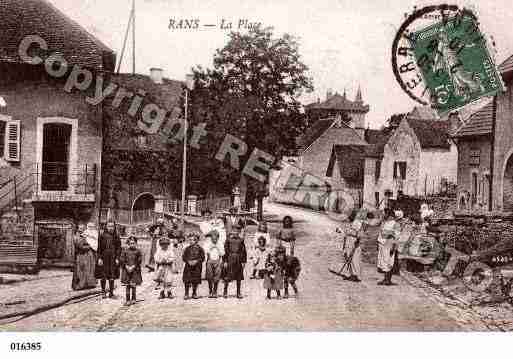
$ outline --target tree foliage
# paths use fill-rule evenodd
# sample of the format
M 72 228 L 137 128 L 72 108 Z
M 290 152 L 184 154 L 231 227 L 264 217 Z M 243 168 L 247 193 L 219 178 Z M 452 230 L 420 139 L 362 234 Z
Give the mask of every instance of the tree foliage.
M 295 138 L 303 132 L 306 125 L 305 117 L 300 110 L 301 106 L 298 98 L 304 93 L 313 90 L 312 80 L 307 74 L 308 68 L 301 60 L 298 40 L 287 34 L 278 37 L 274 36 L 272 28 L 255 28 L 246 33 L 233 32 L 229 36 L 229 41 L 222 49 L 218 49 L 214 55 L 213 68 L 206 69 L 199 66 L 193 69 L 195 77 L 195 89 L 192 94 L 192 116 L 194 122 L 206 122 L 209 135 L 204 153 L 209 152 L 215 154 L 227 133 L 244 141 L 248 145 L 247 157 L 255 147 L 278 158 L 296 148 Z M 229 169 L 225 164 L 219 171 L 235 182 L 240 178 L 240 171 Z M 212 167 L 217 171 L 217 165 Z

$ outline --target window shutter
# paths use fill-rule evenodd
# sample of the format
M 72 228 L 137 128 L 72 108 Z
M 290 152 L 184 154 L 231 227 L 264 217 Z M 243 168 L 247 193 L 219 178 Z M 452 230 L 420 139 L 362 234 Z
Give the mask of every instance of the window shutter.
M 6 125 L 5 140 L 4 157 L 6 161 L 19 162 L 20 160 L 20 120 L 9 120 Z

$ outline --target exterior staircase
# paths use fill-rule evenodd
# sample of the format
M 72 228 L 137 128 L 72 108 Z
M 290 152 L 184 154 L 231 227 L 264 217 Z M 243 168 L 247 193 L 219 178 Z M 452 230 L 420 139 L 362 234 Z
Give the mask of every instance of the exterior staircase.
M 12 177 L 0 184 L 0 272 L 9 273 L 34 273 L 38 271 L 37 258 L 37 246 L 34 240 L 34 210 L 30 200 L 33 190 L 33 173 L 27 175 Z

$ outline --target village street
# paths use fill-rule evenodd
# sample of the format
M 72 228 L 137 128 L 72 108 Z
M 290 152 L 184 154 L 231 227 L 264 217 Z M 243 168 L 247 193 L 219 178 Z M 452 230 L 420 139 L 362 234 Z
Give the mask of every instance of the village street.
M 383 287 L 376 284 L 381 278 L 371 261 L 375 253 L 375 243 L 372 239 L 364 243 L 364 259 L 362 283 L 347 282 L 328 272 L 328 266 L 338 267 L 337 258 L 341 257 L 335 238 L 335 229 L 338 224 L 323 214 L 303 209 L 270 203 L 265 205 L 266 215 L 270 222 L 271 231 L 276 229 L 281 218 L 287 214 L 294 218 L 298 232 L 297 253 L 302 262 L 302 271 L 299 281 L 300 297 L 267 301 L 260 281 L 249 279 L 249 265 L 246 269 L 246 279 L 243 283 L 244 299 L 238 300 L 233 296 L 227 299 L 220 298 L 216 300 L 206 298 L 206 282 L 200 289 L 201 299 L 184 301 L 182 284 L 177 288 L 174 299 L 158 300 L 151 277 L 147 274 L 138 295 L 139 303 L 130 307 L 122 307 L 124 288 L 117 288 L 118 298 L 113 300 L 95 298 L 64 306 L 9 324 L 0 324 L 0 330 L 16 331 L 79 330 L 93 331 L 176 330 L 257 330 L 358 330 L 377 331 L 382 330 L 427 331 L 486 330 L 486 326 L 470 313 L 451 305 L 407 279 L 401 277 L 395 278 L 396 286 Z M 52 282 L 56 288 L 69 278 L 57 277 Z M 37 284 L 25 284 L 28 291 L 37 290 Z M 17 289 L 23 291 L 24 286 L 22 282 Z M 232 283 L 231 294 L 236 290 Z M 11 294 L 16 290 L 11 288 Z

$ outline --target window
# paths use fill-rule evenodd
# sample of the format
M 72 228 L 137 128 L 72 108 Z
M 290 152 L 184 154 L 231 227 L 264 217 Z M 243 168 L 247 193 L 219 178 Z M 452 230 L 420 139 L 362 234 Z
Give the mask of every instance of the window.
M 394 179 L 398 179 L 405 180 L 406 178 L 406 166 L 407 166 L 406 162 L 402 161 L 398 161 L 394 162 L 394 168 L 393 177 Z
M 379 208 L 380 204 L 380 192 L 375 192 L 375 207 L 378 208 Z
M 0 115 L 0 157 L 2 157 L 7 161 L 20 161 L 20 121 L 16 120 L 12 120 L 11 117 L 5 116 Z
M 381 167 L 382 160 L 378 160 L 376 161 L 375 174 L 375 181 L 378 181 L 380 177 Z
M 478 191 L 478 176 L 476 172 L 472 173 L 471 182 L 471 201 L 472 205 L 476 204 L 477 203 Z
M 479 166 L 480 162 L 480 156 L 481 152 L 480 149 L 472 149 L 470 150 L 469 159 L 469 164 L 475 166 Z

